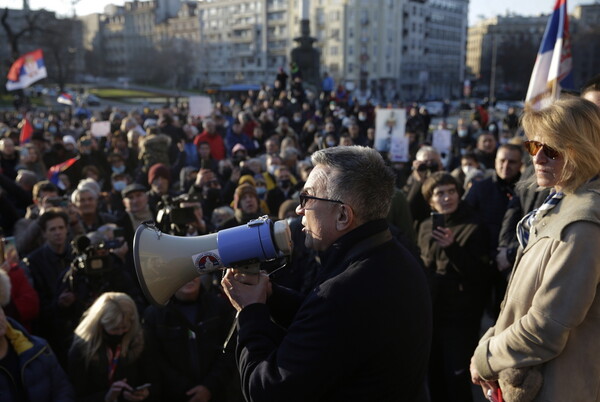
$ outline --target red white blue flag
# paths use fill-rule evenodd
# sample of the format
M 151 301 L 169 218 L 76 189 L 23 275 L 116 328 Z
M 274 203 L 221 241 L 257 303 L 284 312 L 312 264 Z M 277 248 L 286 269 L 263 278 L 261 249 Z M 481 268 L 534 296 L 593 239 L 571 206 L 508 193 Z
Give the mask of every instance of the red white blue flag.
M 573 88 L 572 67 L 571 38 L 569 32 L 569 24 L 567 10 L 567 0 L 556 0 L 553 12 L 550 16 L 538 53 L 530 81 L 526 99 L 529 106 L 537 110 L 549 105 L 559 97 L 561 88 Z
M 72 95 L 69 95 L 71 94 L 64 92 L 66 93 L 62 93 L 58 96 L 57 101 L 59 103 L 67 105 L 72 106 L 74 105 L 74 101 Z
M 43 53 L 41 49 L 38 49 L 23 55 L 16 60 L 11 67 L 7 76 L 8 80 L 6 84 L 6 89 L 9 91 L 26 88 L 36 81 L 47 77 L 47 73 L 43 57 Z
M 24 118 L 21 122 L 20 127 L 20 135 L 19 139 L 20 145 L 26 144 L 26 143 L 30 142 L 34 129 L 32 125 L 28 119 Z
M 79 157 L 75 157 L 67 160 L 59 164 L 53 166 L 48 170 L 47 175 L 48 180 L 58 186 L 59 184 L 59 178 L 60 174 L 64 173 L 79 160 Z

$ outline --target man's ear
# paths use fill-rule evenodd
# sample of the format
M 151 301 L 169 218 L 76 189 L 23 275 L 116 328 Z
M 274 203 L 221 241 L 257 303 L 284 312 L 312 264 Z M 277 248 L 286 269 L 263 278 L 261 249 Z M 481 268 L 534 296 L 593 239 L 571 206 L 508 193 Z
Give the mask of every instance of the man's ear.
M 352 228 L 355 222 L 355 216 L 353 211 L 351 207 L 345 204 L 343 204 L 338 207 L 338 213 L 336 221 L 336 229 L 341 232 L 346 231 Z

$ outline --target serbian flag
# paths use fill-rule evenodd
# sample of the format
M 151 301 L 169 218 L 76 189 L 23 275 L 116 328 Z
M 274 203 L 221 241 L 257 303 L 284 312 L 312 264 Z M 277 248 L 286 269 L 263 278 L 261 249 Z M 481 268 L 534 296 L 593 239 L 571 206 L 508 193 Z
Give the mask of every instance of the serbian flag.
M 7 78 L 6 89 L 9 91 L 26 88 L 35 82 L 48 76 L 47 73 L 43 57 L 43 53 L 41 49 L 37 49 L 37 50 L 27 53 L 18 58 L 13 64 L 10 69 Z
M 59 103 L 71 106 L 75 105 L 74 104 L 73 97 L 68 93 L 64 92 L 66 93 L 62 93 L 58 96 L 57 101 Z
M 79 160 L 79 157 L 73 157 L 59 164 L 53 166 L 48 169 L 47 176 L 48 180 L 55 184 L 55 185 L 59 186 L 59 175 L 63 173 L 72 166 Z
M 19 141 L 20 145 L 26 144 L 26 143 L 30 142 L 34 129 L 32 125 L 29 121 L 29 120 L 25 118 L 21 121 L 20 126 L 20 134 Z
M 549 105 L 560 96 L 560 88 L 573 88 L 571 42 L 567 10 L 567 0 L 556 0 L 553 12 L 550 16 L 537 56 L 530 81 L 526 98 L 526 103 L 534 109 L 538 110 Z

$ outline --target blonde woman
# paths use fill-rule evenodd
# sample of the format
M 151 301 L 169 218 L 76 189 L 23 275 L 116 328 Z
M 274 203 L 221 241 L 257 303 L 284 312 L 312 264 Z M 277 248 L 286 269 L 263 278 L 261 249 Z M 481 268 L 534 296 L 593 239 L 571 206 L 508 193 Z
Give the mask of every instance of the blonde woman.
M 136 306 L 131 297 L 124 293 L 108 292 L 101 295 L 85 313 L 74 334 L 74 340 L 69 353 L 69 375 L 79 400 L 94 401 L 115 401 L 119 400 L 134 401 L 146 400 L 153 392 L 150 365 L 146 357 L 147 353 L 144 348 L 144 338 Z
M 513 400 L 508 394 L 521 394 L 521 400 L 536 401 L 600 401 L 600 341 L 600 252 L 600 152 L 600 109 L 591 102 L 578 98 L 560 99 L 541 111 L 526 111 L 521 121 L 528 139 L 524 144 L 533 161 L 537 186 L 550 189 L 550 195 L 539 208 L 524 216 L 517 226 L 517 235 L 520 245 L 512 274 L 497 322 L 481 339 L 472 359 L 471 368 L 472 381 L 481 386 L 485 394 L 495 395 L 499 385 L 506 401 Z

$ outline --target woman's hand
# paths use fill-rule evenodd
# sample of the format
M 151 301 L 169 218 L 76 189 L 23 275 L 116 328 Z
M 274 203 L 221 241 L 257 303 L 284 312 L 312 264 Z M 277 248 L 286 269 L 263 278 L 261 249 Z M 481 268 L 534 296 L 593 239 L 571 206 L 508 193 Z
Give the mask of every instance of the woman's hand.
M 432 232 L 432 236 L 438 243 L 443 249 L 449 246 L 454 243 L 454 236 L 452 230 L 448 228 L 438 227 Z
M 127 384 L 127 378 L 122 380 L 113 382 L 110 388 L 105 396 L 105 402 L 112 402 L 117 401 L 119 397 L 122 392 L 127 391 L 131 392 L 132 388 Z
M 144 389 L 130 391 L 126 390 L 123 391 L 123 397 L 125 400 L 132 401 L 142 401 L 149 397 L 149 392 L 150 394 L 149 388 L 142 388 Z
M 471 359 L 470 367 L 471 379 L 474 385 L 478 385 L 482 387 L 482 391 L 486 399 L 490 399 L 491 395 L 495 394 L 499 386 L 498 385 L 497 381 L 492 381 L 484 380 L 480 375 L 474 363 L 473 359 Z

